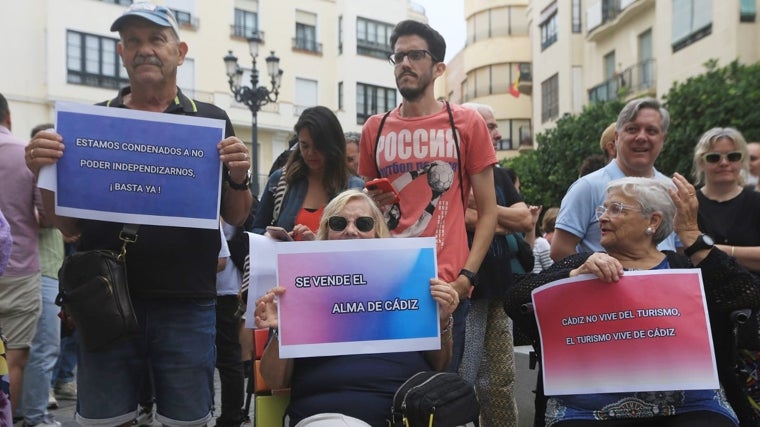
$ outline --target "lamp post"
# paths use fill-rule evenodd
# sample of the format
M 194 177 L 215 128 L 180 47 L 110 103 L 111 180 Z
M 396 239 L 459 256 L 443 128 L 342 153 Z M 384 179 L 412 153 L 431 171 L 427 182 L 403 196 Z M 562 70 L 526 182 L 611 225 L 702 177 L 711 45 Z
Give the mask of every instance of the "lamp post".
M 255 196 L 259 196 L 259 175 L 258 171 L 259 151 L 257 128 L 257 115 L 261 107 L 269 103 L 277 102 L 283 71 L 279 67 L 279 59 L 272 50 L 266 61 L 271 87 L 259 86 L 259 75 L 256 64 L 256 59 L 258 55 L 259 46 L 263 40 L 257 35 L 247 38 L 252 59 L 252 64 L 250 86 L 242 85 L 243 70 L 238 66 L 238 59 L 231 51 L 223 58 L 225 65 L 230 89 L 236 101 L 248 106 L 252 114 L 252 149 L 253 153 L 252 170 L 252 185 L 251 190 Z

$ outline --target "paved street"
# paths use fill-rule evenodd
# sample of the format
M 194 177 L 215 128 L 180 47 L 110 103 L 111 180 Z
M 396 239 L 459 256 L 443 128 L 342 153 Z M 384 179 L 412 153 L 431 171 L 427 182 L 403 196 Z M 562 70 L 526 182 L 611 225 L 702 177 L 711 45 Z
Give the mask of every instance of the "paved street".
M 76 403 L 75 401 L 67 400 L 59 400 L 59 408 L 51 411 L 57 421 L 61 422 L 63 427 L 79 427 L 80 425 L 74 419 Z M 219 408 L 220 388 L 218 373 L 215 376 L 215 407 Z M 215 421 L 213 420 L 207 425 L 212 426 L 215 426 Z M 160 423 L 154 423 L 154 426 L 160 426 Z

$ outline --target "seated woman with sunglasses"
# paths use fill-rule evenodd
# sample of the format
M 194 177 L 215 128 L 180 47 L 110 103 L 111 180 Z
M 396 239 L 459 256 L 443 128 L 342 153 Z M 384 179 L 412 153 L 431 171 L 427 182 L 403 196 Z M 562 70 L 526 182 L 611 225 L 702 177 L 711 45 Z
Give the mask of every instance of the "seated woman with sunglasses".
M 701 269 L 721 390 L 681 390 L 584 394 L 549 396 L 545 413 L 546 425 L 557 427 L 593 426 L 706 427 L 729 427 L 738 425 L 737 417 L 729 404 L 736 397 L 735 390 L 725 386 L 733 377 L 731 311 L 760 306 L 760 279 L 745 269 L 725 253 L 715 248 L 696 225 L 698 204 L 694 188 L 683 176 L 676 174 L 672 180 L 676 187 L 663 180 L 631 177 L 611 181 L 606 188 L 606 199 L 596 212 L 601 230 L 601 244 L 606 252 L 574 254 L 554 264 L 539 274 L 527 276 L 510 290 L 505 303 L 508 314 L 538 342 L 538 332 L 533 313 L 526 313 L 521 307 L 531 301 L 531 291 L 556 280 L 591 273 L 606 282 L 603 286 L 612 286 L 628 270 L 651 270 L 681 268 L 697 268 Z M 674 230 L 685 247 L 685 255 L 657 250 L 657 244 Z
M 748 173 L 749 163 L 749 155 L 746 141 L 738 130 L 731 128 L 712 128 L 703 134 L 695 148 L 693 162 L 694 175 L 697 185 L 704 184 L 697 193 L 699 204 L 698 224 L 700 229 L 713 238 L 717 248 L 736 258 L 737 262 L 754 273 L 760 274 L 760 193 L 744 187 L 743 171 Z M 758 332 L 758 313 L 747 324 L 740 329 L 739 352 L 741 356 L 739 360 L 740 370 L 748 372 L 755 371 L 760 363 Z M 746 399 L 741 399 L 738 403 L 731 402 L 738 414 L 756 419 L 756 425 L 760 425 L 760 411 L 752 408 Z M 755 405 L 759 403 L 756 386 L 747 384 L 748 392 L 754 395 Z M 737 381 L 743 385 L 747 381 L 741 376 Z
M 451 354 L 451 316 L 458 303 L 458 294 L 448 283 L 435 278 L 430 280 L 430 292 L 438 305 L 441 333 L 441 349 L 435 351 L 353 355 L 288 359 L 280 359 L 277 339 L 277 298 L 286 291 L 281 287 L 273 288 L 256 302 L 255 314 L 257 327 L 268 327 L 274 330 L 261 358 L 261 373 L 268 385 L 274 388 L 291 388 L 291 397 L 283 425 L 287 427 L 310 425 L 309 421 L 329 413 L 338 418 L 321 425 L 386 427 L 394 393 L 402 383 L 417 372 L 434 370 L 443 371 L 447 367 Z M 334 198 L 326 207 L 316 236 L 321 240 L 366 239 L 390 237 L 381 212 L 369 196 L 357 190 L 347 190 Z M 314 237 L 311 231 L 298 227 L 293 233 L 302 233 L 305 241 Z

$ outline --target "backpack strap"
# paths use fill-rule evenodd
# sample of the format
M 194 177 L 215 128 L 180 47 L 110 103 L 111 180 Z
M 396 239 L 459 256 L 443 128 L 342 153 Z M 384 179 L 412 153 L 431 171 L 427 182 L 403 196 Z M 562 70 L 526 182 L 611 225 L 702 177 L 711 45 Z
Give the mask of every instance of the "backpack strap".
M 386 112 L 382 118 L 380 123 L 376 137 L 374 149 L 374 155 L 377 174 L 378 178 L 382 177 L 379 169 L 378 152 L 379 141 L 384 124 L 386 120 L 392 111 L 392 110 Z
M 282 167 L 282 172 L 275 190 L 274 197 L 274 202 L 273 217 L 271 223 L 273 226 L 277 221 L 280 214 L 284 197 L 287 191 L 288 186 L 286 180 L 286 168 Z
M 460 180 L 460 193 L 465 211 L 467 208 L 468 204 L 464 194 L 463 183 L 464 185 L 461 159 L 459 142 L 457 133 L 457 128 L 455 127 L 453 115 L 448 101 L 444 101 L 448 112 L 449 120 L 453 135 L 455 144 L 457 159 L 457 167 Z

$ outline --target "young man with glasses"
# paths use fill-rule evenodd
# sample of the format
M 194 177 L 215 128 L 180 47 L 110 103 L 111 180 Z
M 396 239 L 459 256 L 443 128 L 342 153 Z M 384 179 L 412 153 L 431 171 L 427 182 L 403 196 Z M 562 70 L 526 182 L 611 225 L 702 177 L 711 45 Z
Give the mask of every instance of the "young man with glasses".
M 600 241 L 601 234 L 596 213 L 597 207 L 602 205 L 605 195 L 604 189 L 607 183 L 613 180 L 625 177 L 646 177 L 668 179 L 654 168 L 654 163 L 662 149 L 670 121 L 669 114 L 655 98 L 639 98 L 628 102 L 621 111 L 616 122 L 615 139 L 616 158 L 601 169 L 580 178 L 572 184 L 562 201 L 556 222 L 550 253 L 551 257 L 555 262 L 578 252 L 594 252 L 603 251 Z M 658 245 L 659 250 L 675 250 L 675 236 L 672 234 Z
M 434 80 L 444 73 L 445 41 L 437 31 L 424 23 L 408 20 L 398 23 L 389 39 L 394 52 L 390 56 L 398 89 L 403 99 L 401 104 L 388 113 L 375 115 L 367 119 L 362 132 L 359 174 L 366 179 L 387 177 L 399 195 L 399 203 L 391 203 L 395 197 L 391 192 L 369 191 L 375 202 L 385 210 L 385 218 L 393 235 L 398 237 L 435 236 L 437 240 L 438 275 L 457 291 L 462 301 L 454 315 L 454 351 L 451 368 L 457 370 L 463 349 L 464 323 L 470 290 L 477 282 L 476 274 L 492 239 L 496 220 L 496 205 L 492 167 L 497 162 L 485 122 L 476 111 L 439 101 L 434 96 Z M 471 250 L 468 251 L 464 214 L 471 187 L 474 194 L 479 214 Z

